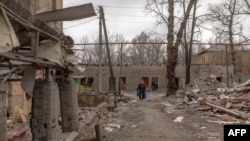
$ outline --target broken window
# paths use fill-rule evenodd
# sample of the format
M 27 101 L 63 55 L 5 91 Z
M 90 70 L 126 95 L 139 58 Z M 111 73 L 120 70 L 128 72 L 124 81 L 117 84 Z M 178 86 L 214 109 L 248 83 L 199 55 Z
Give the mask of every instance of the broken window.
M 126 89 L 126 77 L 121 77 L 119 78 L 120 80 L 120 89 L 121 91 L 125 91 Z
M 179 78 L 175 78 L 175 82 L 176 82 L 177 89 L 179 89 Z
M 151 88 L 153 90 L 158 90 L 158 77 L 152 77 Z
M 216 77 L 216 79 L 217 81 L 222 82 L 222 78 L 220 77 Z
M 94 78 L 92 77 L 83 77 L 85 78 L 81 78 L 80 81 L 80 86 L 81 84 L 85 93 L 90 93 L 93 89 Z M 80 89 L 79 91 L 81 91 Z
M 116 79 L 115 77 L 109 77 L 109 91 L 115 91 Z

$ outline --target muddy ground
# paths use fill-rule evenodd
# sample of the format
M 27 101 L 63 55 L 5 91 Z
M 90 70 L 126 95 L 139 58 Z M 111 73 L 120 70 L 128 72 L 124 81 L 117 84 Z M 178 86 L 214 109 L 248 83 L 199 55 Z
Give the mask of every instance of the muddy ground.
M 181 104 L 182 99 L 175 96 L 171 97 L 165 97 L 164 94 L 160 94 L 156 92 L 152 92 L 148 94 L 148 99 L 144 101 L 138 101 L 137 97 L 133 94 L 126 94 L 131 100 L 127 103 L 122 102 L 118 104 L 118 108 L 116 108 L 114 112 L 104 112 L 100 114 L 101 118 L 100 119 L 102 138 L 103 141 L 223 141 L 223 125 L 216 123 L 211 123 L 206 120 L 216 121 L 216 118 L 210 116 L 205 112 L 196 112 L 192 111 L 194 107 L 185 105 L 179 106 L 175 106 Z M 180 122 L 173 122 L 178 117 L 183 117 L 183 120 Z

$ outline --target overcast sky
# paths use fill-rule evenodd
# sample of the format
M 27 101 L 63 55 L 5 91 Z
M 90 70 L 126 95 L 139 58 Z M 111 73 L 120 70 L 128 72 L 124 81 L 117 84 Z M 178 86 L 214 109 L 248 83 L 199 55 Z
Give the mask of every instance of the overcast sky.
M 104 7 L 104 11 L 106 19 L 107 29 L 109 33 L 117 34 L 115 33 L 123 34 L 126 40 L 130 40 L 141 33 L 143 30 L 148 32 L 152 31 L 156 31 L 162 34 L 166 34 L 167 32 L 165 27 L 156 27 L 156 17 L 147 16 L 144 8 L 148 0 L 64 0 L 64 7 L 69 7 L 88 3 L 92 3 L 96 11 L 97 15 L 98 15 L 97 9 L 98 5 L 102 5 Z M 75 43 L 79 43 L 81 38 L 84 36 L 88 36 L 91 39 L 98 37 L 98 16 L 85 19 L 67 22 L 64 22 L 64 34 L 72 36 L 75 41 Z M 223 0 L 199 0 L 199 5 L 201 5 L 198 12 L 200 14 L 207 12 L 208 3 L 217 3 Z M 209 37 L 210 33 L 204 30 L 205 39 Z M 165 9 L 167 6 L 165 3 Z

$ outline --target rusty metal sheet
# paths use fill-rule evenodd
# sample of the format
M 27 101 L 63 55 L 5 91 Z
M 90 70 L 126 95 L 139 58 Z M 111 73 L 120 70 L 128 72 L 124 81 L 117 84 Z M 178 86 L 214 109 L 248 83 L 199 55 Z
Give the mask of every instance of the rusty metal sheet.
M 79 6 L 71 7 L 63 9 L 56 10 L 42 13 L 36 14 L 35 17 L 39 18 L 41 20 L 46 22 L 61 21 L 70 21 L 80 19 L 87 18 L 92 16 L 96 16 L 96 14 L 93 7 L 92 3 L 90 3 L 88 4 L 81 5 Z
M 20 44 L 18 39 L 10 22 L 8 18 L 5 13 L 4 9 L 1 6 L 0 11 L 0 42 L 1 40 L 0 45 L 0 53 L 4 53 L 9 51 L 12 50 L 13 47 L 18 47 Z

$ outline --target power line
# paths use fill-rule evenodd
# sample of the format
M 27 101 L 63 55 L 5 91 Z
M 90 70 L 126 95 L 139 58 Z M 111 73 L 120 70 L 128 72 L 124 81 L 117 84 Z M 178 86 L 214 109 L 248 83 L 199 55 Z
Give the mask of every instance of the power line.
M 113 45 L 118 44 L 125 44 L 123 45 L 130 44 L 130 45 L 137 44 L 169 44 L 166 42 L 158 42 L 160 43 L 156 42 L 140 42 L 136 43 L 126 42 L 114 42 L 116 43 L 112 42 L 114 43 L 108 43 Z M 192 44 L 197 45 L 221 45 L 219 46 L 226 45 L 224 46 L 230 47 L 229 45 L 231 44 L 229 43 L 203 43 L 195 42 Z M 73 44 L 76 45 L 99 45 L 99 43 L 75 43 L 77 44 Z M 236 46 L 243 45 L 250 45 L 250 43 L 235 43 L 234 45 Z M 183 44 L 182 42 L 181 44 Z
M 143 24 L 152 24 L 156 22 L 147 22 L 133 21 L 122 21 L 118 20 L 120 21 L 116 20 L 105 20 L 108 22 L 116 22 L 129 23 Z
M 75 25 L 70 26 L 63 28 L 65 30 L 76 27 L 81 25 L 95 20 L 99 18 L 94 17 L 96 18 L 91 19 L 87 21 L 84 21 Z
M 130 17 L 134 17 L 147 18 L 155 18 L 153 17 L 148 17 L 144 16 L 132 15 L 127 15 L 119 14 L 109 13 L 105 13 L 106 15 L 110 15 L 121 16 Z
M 119 8 L 130 9 L 145 9 L 145 7 L 131 7 L 119 6 L 115 6 L 103 5 L 103 7 L 112 8 L 116 8 L 121 9 Z

